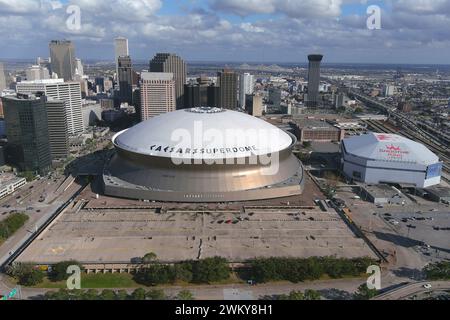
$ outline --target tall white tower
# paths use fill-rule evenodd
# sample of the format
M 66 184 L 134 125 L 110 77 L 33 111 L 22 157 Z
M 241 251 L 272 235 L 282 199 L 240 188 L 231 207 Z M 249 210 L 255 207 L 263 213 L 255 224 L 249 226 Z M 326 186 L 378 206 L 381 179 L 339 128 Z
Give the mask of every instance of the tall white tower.
M 248 73 L 240 74 L 239 98 L 239 104 L 241 108 L 245 109 L 245 105 L 246 95 L 249 94 L 253 94 L 254 90 L 254 76 Z
M 118 75 L 118 61 L 119 57 L 122 57 L 129 56 L 129 52 L 128 39 L 123 37 L 118 37 L 114 39 L 115 47 L 115 53 L 116 73 L 117 77 Z

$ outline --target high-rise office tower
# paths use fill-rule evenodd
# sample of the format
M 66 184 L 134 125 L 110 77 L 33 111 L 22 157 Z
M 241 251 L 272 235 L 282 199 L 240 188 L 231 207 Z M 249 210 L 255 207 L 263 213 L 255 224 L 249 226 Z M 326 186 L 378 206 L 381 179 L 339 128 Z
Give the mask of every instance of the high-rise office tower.
M 26 77 L 28 81 L 42 80 L 46 79 L 50 79 L 50 74 L 48 69 L 42 66 L 38 65 L 34 65 L 30 67 L 29 67 L 25 70 L 26 74 Z
M 186 82 L 187 67 L 185 61 L 178 56 L 174 54 L 166 53 L 157 53 L 155 57 L 150 61 L 150 72 L 155 72 L 172 73 L 174 77 L 175 85 L 176 105 L 177 109 L 182 109 L 184 104 L 184 86 Z
M 224 70 L 218 73 L 218 84 L 220 88 L 220 92 L 219 107 L 226 109 L 236 109 L 238 105 L 237 97 L 238 89 L 238 75 L 234 71 L 227 69 L 222 69 Z
M 308 107 L 314 108 L 318 106 L 319 95 L 320 75 L 320 65 L 324 55 L 317 54 L 313 54 L 308 56 L 309 63 L 308 78 L 308 89 L 307 100 L 306 102 Z
M 4 90 L 6 89 L 6 80 L 4 67 L 3 63 L 0 62 L 0 93 Z
M 50 149 L 53 160 L 58 159 L 63 159 L 67 157 L 69 152 L 69 140 L 66 110 L 64 101 L 49 98 L 46 102 L 47 112 L 48 127 L 49 137 Z
M 58 76 L 66 81 L 70 81 L 74 79 L 75 71 L 76 67 L 75 52 L 75 47 L 71 41 L 59 41 L 55 40 L 50 42 L 49 49 L 50 47 L 51 65 L 52 76 L 55 72 Z
M 133 72 L 131 60 L 129 56 L 122 56 L 118 58 L 118 74 L 119 90 L 120 102 L 125 102 L 131 105 L 133 103 L 132 99 L 133 85 Z
M 80 82 L 65 82 L 61 79 L 47 79 L 49 80 L 31 81 L 24 81 L 17 84 L 16 89 L 18 93 L 27 94 L 42 92 L 47 96 L 55 99 L 64 101 L 66 108 L 66 115 L 69 135 L 74 135 L 83 132 L 82 104 L 81 87 Z
M 270 89 L 269 87 L 269 96 L 268 94 L 269 105 L 270 105 L 274 108 L 280 108 L 281 105 L 282 91 L 280 88 L 275 87 L 271 87 Z
M 7 149 L 7 156 L 8 162 L 19 167 L 23 171 L 28 171 L 39 172 L 40 174 L 48 172 L 51 167 L 51 157 L 48 128 L 46 102 L 46 98 L 32 95 L 22 95 L 18 94 L 17 96 L 9 96 L 1 98 L 3 101 L 8 142 Z
M 247 95 L 246 96 L 246 105 L 245 110 L 251 115 L 259 117 L 262 116 L 263 110 L 263 98 L 261 95 L 253 94 L 249 94 Z
M 2 91 L 6 89 L 6 76 L 3 63 L 0 62 L 0 95 Z
M 210 82 L 208 77 L 201 77 L 197 79 L 197 84 L 186 84 L 184 92 L 184 108 L 209 107 L 217 107 L 219 103 L 219 87 Z
M 158 115 L 176 110 L 175 85 L 174 77 L 172 73 L 144 72 L 141 75 L 141 120 L 144 121 Z
M 79 75 L 81 77 L 85 76 L 84 75 L 84 70 L 81 59 L 76 58 L 75 61 L 76 68 L 75 69 L 75 74 Z
M 252 94 L 254 90 L 254 76 L 248 73 L 240 74 L 239 98 L 239 104 L 242 109 L 245 109 L 246 103 L 246 95 L 248 94 Z
M 128 39 L 123 37 L 118 37 L 114 39 L 115 49 L 115 54 L 116 74 L 118 78 L 118 63 L 119 57 L 124 57 L 129 56 L 129 52 Z

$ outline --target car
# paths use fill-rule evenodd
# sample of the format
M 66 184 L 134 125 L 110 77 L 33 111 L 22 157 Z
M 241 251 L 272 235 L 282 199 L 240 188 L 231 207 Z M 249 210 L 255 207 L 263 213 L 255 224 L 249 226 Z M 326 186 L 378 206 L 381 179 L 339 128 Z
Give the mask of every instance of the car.
M 398 225 L 400 223 L 398 221 L 394 220 L 390 221 L 390 223 L 394 225 Z
M 433 286 L 429 283 L 426 284 L 425 285 L 424 283 L 423 288 L 427 289 L 431 289 L 432 287 Z

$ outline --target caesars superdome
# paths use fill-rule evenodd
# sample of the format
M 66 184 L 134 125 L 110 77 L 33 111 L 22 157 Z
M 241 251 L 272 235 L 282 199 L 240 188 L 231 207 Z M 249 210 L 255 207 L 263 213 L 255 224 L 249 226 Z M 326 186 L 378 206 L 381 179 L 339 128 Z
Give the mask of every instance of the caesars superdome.
M 202 107 L 171 112 L 150 119 L 115 135 L 113 141 L 116 151 L 106 164 L 103 175 L 105 195 L 144 200 L 184 202 L 223 202 L 265 199 L 283 197 L 302 194 L 304 183 L 303 169 L 300 162 L 291 152 L 297 140 L 294 136 L 260 119 L 243 113 L 223 109 Z

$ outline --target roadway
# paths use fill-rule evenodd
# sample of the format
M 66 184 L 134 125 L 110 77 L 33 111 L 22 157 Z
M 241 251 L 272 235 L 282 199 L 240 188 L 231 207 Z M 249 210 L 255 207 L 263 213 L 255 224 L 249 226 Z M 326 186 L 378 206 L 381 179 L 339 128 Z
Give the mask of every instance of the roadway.
M 352 299 L 354 293 L 361 284 L 365 283 L 366 280 L 362 278 L 355 278 L 353 279 L 344 279 L 309 281 L 298 283 L 281 282 L 260 284 L 251 286 L 246 284 L 203 285 L 171 286 L 143 287 L 147 290 L 152 289 L 162 289 L 168 297 L 176 296 L 179 291 L 183 290 L 187 290 L 191 291 L 197 300 L 247 300 L 270 299 L 274 296 L 284 294 L 288 294 L 292 291 L 303 291 L 310 289 L 319 291 L 325 299 L 330 299 L 347 300 Z M 48 291 L 55 291 L 58 289 L 53 289 L 31 288 L 21 287 L 21 295 L 22 299 L 37 299 Z M 137 288 L 108 288 L 111 290 L 124 290 L 130 294 Z M 81 287 L 83 285 L 81 279 Z M 104 289 L 96 289 L 101 291 Z
M 372 300 L 403 300 L 419 294 L 430 293 L 437 291 L 450 291 L 450 281 L 433 281 L 431 282 L 423 281 L 421 282 L 410 283 L 400 287 L 394 289 L 379 295 L 373 298 Z M 426 284 L 430 284 L 432 288 L 427 289 L 423 286 Z
M 56 204 L 52 205 L 40 218 L 31 218 L 26 224 L 26 225 L 5 241 L 0 248 L 0 270 L 1 270 L 14 260 L 22 251 L 28 247 L 35 238 L 70 204 L 73 202 L 77 195 L 81 193 L 85 187 L 85 185 L 81 186 L 77 185 L 72 185 L 60 197 L 66 201 L 60 205 Z

